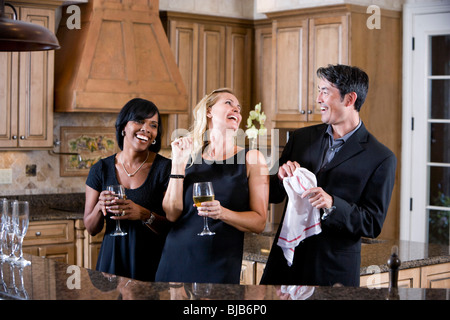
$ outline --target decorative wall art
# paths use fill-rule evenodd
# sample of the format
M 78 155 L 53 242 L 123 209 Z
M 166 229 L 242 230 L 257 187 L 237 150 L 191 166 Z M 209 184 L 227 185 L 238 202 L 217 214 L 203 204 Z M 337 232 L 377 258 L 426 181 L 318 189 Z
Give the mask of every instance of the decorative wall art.
M 78 153 L 81 157 L 74 155 L 65 155 L 60 157 L 60 176 L 87 176 L 91 167 L 101 159 L 113 154 L 119 151 L 115 136 L 115 128 L 95 127 L 61 127 L 60 130 L 61 147 L 60 152 Z

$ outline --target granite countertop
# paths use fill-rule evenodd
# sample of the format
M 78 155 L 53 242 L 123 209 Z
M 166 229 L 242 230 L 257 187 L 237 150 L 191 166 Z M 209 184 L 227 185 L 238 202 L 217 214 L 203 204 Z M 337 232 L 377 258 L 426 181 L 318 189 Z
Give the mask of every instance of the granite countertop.
M 260 285 L 236 285 L 216 284 L 143 282 L 100 272 L 24 253 L 25 258 L 31 261 L 31 265 L 21 268 L 6 262 L 0 262 L 0 299 L 53 300 L 116 300 L 120 299 L 167 300 L 189 300 L 187 305 L 191 304 L 193 300 L 235 300 L 244 305 L 248 303 L 265 306 L 263 302 L 255 302 L 255 300 L 277 300 L 288 298 L 295 300 L 380 300 L 393 299 L 416 300 L 449 300 L 449 289 L 407 289 L 399 288 L 398 291 L 386 289 L 372 289 L 353 287 L 329 287 L 295 286 L 283 287 L 291 292 L 283 296 L 279 295 L 280 286 Z M 182 310 L 170 308 L 169 312 L 183 312 Z M 280 311 L 286 311 L 287 305 L 283 304 Z M 226 306 L 221 312 L 227 312 Z M 267 308 L 276 306 L 269 304 Z M 269 310 L 271 314 L 275 314 L 273 310 Z
M 52 194 L 30 195 L 9 196 L 5 198 L 27 201 L 30 203 L 30 221 L 43 221 L 56 220 L 79 219 L 83 219 L 84 211 L 85 197 L 85 193 L 74 193 L 72 194 Z
M 361 275 L 373 274 L 373 266 L 379 267 L 378 272 L 388 272 L 389 268 L 387 262 L 392 252 L 394 246 L 398 246 L 398 254 L 401 261 L 400 269 L 406 269 L 436 264 L 450 262 L 450 250 L 449 246 L 420 243 L 419 242 L 370 239 L 363 239 L 361 250 Z M 245 234 L 244 251 L 244 255 L 243 259 L 262 263 L 266 262 L 271 249 L 274 237 L 274 233 L 265 231 L 262 235 L 258 235 L 249 233 Z
M 394 246 L 398 246 L 399 257 L 402 262 L 400 269 L 412 268 L 442 263 L 450 262 L 450 250 L 449 246 L 428 244 L 406 241 L 402 241 L 371 239 L 363 239 L 361 251 L 361 275 L 372 274 L 373 266 L 379 267 L 378 272 L 385 272 L 389 271 L 387 263 Z M 58 220 L 73 219 L 83 219 L 85 197 L 84 193 L 68 194 L 29 195 L 6 197 L 21 200 L 28 200 L 30 203 L 30 221 L 36 221 Z M 243 259 L 261 263 L 266 263 L 273 241 L 275 235 L 278 228 L 278 224 L 268 224 L 263 232 L 258 235 L 251 233 L 245 233 L 244 250 L 244 254 Z

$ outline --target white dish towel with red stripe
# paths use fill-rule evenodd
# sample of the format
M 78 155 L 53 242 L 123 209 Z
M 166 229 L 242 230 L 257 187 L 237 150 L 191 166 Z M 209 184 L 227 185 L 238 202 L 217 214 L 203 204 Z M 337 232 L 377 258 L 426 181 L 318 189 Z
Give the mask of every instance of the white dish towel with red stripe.
M 277 242 L 278 246 L 282 248 L 285 257 L 289 266 L 292 265 L 295 249 L 300 242 L 306 238 L 320 233 L 322 231 L 320 223 L 320 213 L 319 209 L 312 207 L 307 198 L 302 199 L 301 196 L 304 191 L 317 186 L 317 180 L 314 174 L 305 168 L 297 168 L 294 172 L 292 177 L 287 177 L 282 180 L 289 199 L 281 231 Z

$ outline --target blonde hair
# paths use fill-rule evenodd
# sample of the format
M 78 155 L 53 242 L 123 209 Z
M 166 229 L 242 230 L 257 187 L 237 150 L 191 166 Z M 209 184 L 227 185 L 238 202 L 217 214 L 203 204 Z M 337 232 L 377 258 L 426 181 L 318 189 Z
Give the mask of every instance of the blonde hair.
M 192 164 L 198 152 L 203 152 L 204 147 L 206 147 L 205 141 L 208 141 L 208 137 L 204 137 L 207 130 L 207 112 L 209 108 L 215 105 L 221 93 L 229 93 L 234 95 L 233 91 L 228 88 L 219 88 L 206 95 L 195 107 L 193 110 L 194 124 L 190 131 L 190 135 L 193 141 L 193 148 L 191 154 Z

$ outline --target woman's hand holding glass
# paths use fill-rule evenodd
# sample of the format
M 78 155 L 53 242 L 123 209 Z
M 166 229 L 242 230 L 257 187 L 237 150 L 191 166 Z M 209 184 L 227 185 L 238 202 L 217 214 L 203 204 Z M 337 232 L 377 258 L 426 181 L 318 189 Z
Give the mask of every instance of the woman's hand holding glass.
M 199 216 L 201 211 L 204 218 L 204 227 L 202 232 L 197 234 L 200 236 L 210 235 L 214 235 L 216 233 L 209 230 L 208 221 L 207 219 L 208 215 L 208 209 L 205 209 L 204 206 L 208 205 L 212 202 L 214 202 L 214 197 L 215 197 L 213 188 L 211 182 L 201 182 L 197 183 L 194 183 L 193 188 L 193 197 L 194 205 L 197 206 L 197 210 L 199 210 Z M 209 209 L 213 206 L 208 206 Z
M 207 217 L 215 220 L 220 219 L 221 211 L 222 213 L 222 208 L 220 203 L 217 199 L 212 201 L 203 202 L 200 206 L 197 207 L 198 213 L 201 216 Z
M 112 204 L 115 200 L 116 199 L 124 199 L 126 198 L 125 193 L 125 188 L 121 185 L 109 185 L 111 186 L 107 186 L 107 191 L 110 191 L 110 197 L 106 199 L 106 204 Z M 114 236 L 125 236 L 127 233 L 121 230 L 120 224 L 120 220 L 116 220 L 116 229 L 109 235 Z M 109 212 L 110 211 L 116 215 L 123 215 L 124 213 L 124 209 L 120 210 L 120 209 L 113 210 L 107 207 L 109 206 L 107 205 L 106 208 Z

